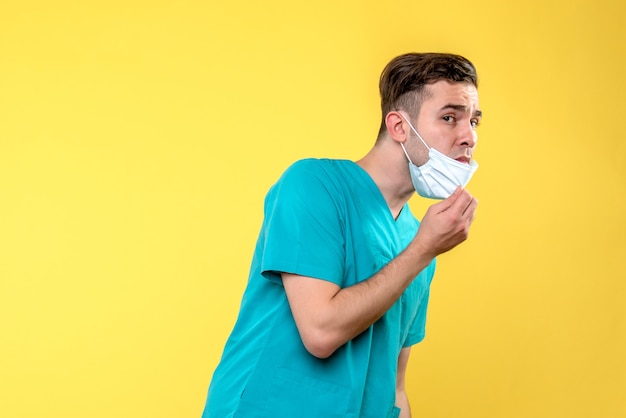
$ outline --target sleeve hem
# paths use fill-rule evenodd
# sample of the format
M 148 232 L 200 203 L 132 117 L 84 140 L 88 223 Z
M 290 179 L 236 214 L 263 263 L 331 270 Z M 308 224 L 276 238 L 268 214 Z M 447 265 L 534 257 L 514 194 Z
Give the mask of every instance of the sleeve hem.
M 404 348 L 410 347 L 419 343 L 423 341 L 425 337 L 425 334 L 421 334 L 417 335 L 413 338 L 409 338 L 404 342 L 403 347 Z
M 280 273 L 288 273 L 322 280 L 330 282 L 340 286 L 342 285 L 342 278 L 337 276 L 337 272 L 321 268 L 319 266 L 303 265 L 278 264 L 270 267 L 264 267 L 260 270 L 263 277 L 271 281 L 276 281 L 280 280 Z

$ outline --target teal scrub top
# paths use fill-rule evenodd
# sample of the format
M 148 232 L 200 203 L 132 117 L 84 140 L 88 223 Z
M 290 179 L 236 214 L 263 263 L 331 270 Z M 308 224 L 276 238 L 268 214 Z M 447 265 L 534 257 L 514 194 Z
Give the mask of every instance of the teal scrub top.
M 398 355 L 401 349 L 423 340 L 430 284 L 435 270 L 435 260 L 420 273 L 395 304 L 380 319 L 361 334 L 341 347 L 327 359 L 314 358 L 303 346 L 287 301 L 280 274 L 286 272 L 333 282 L 343 288 L 368 279 L 400 253 L 415 236 L 419 224 L 406 205 L 395 221 L 381 193 L 368 174 L 354 162 L 344 160 L 308 159 L 297 162 L 289 168 L 266 195 L 264 216 L 238 318 L 211 381 L 203 418 L 293 418 L 367 418 L 396 417 L 400 410 L 394 406 Z

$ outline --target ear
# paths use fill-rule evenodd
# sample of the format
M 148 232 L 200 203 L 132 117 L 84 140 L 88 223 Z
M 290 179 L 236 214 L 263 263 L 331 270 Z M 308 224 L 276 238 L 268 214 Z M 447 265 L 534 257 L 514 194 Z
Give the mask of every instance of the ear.
M 386 127 L 390 137 L 395 141 L 399 143 L 404 143 L 409 136 L 408 126 L 405 120 L 402 116 L 399 111 L 390 111 L 385 117 L 385 121 Z

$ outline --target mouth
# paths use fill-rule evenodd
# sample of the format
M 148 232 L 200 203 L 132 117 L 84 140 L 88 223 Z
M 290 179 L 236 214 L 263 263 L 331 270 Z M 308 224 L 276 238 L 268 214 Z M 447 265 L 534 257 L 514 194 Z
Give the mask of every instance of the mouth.
M 461 157 L 456 158 L 456 161 L 458 161 L 465 164 L 470 164 L 471 159 L 469 158 L 471 157 L 463 156 Z

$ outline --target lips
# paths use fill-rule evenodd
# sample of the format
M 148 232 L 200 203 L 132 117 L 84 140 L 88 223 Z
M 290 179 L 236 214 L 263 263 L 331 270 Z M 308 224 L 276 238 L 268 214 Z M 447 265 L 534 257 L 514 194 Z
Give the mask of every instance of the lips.
M 470 158 L 465 156 L 463 156 L 455 159 L 455 160 L 465 164 L 469 164 L 470 162 Z

